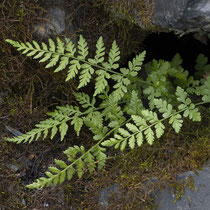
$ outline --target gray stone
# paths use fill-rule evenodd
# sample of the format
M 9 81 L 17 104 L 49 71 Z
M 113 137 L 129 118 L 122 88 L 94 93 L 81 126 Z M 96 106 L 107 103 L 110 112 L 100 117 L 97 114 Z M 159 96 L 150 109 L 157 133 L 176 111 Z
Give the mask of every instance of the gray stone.
M 23 135 L 23 133 L 9 126 L 5 125 L 5 129 L 8 133 L 9 132 L 15 136 L 19 136 Z
M 159 0 L 155 0 L 155 6 L 152 21 L 154 24 L 165 28 L 173 29 L 183 31 L 197 31 L 201 30 L 206 31 L 210 31 L 210 0 Z
M 21 202 L 23 206 L 26 206 L 26 203 L 25 198 L 24 200 L 23 198 Z
M 121 195 L 120 187 L 119 184 L 116 184 L 112 185 L 110 187 L 104 188 L 100 191 L 99 202 L 102 207 L 107 208 L 109 206 L 109 202 L 108 200 L 113 193 L 120 199 Z
M 48 37 L 51 35 L 56 34 L 60 34 L 64 32 L 65 30 L 66 25 L 65 22 L 65 12 L 62 8 L 58 7 L 52 7 L 48 9 L 48 13 L 47 14 L 44 18 L 46 21 L 43 23 L 38 24 L 34 26 L 34 31 L 38 36 L 43 37 Z
M 72 23 L 69 24 L 69 15 L 64 6 L 65 1 L 63 0 L 48 0 L 39 6 L 43 6 L 47 7 L 47 14 L 46 14 L 40 19 L 45 20 L 33 26 L 33 32 L 39 37 L 44 38 L 48 38 L 52 36 L 63 35 L 64 35 L 65 32 L 65 36 L 69 38 L 70 37 L 74 34 L 74 27 Z M 71 40 L 75 43 L 76 39 L 75 38 Z
M 175 204 L 175 195 L 171 195 L 171 190 L 169 187 L 162 191 L 164 192 L 158 191 L 157 195 L 159 196 L 155 199 L 155 204 L 157 204 L 159 210 L 199 210 L 197 209 L 204 210 L 209 210 L 210 208 L 210 167 L 206 167 L 201 171 L 199 171 L 199 175 L 191 171 L 181 174 L 177 176 L 177 180 L 181 180 L 185 179 L 187 180 L 191 175 L 193 178 L 195 188 L 194 190 L 188 189 L 190 188 L 186 186 L 184 195 L 178 200 L 177 200 Z
M 210 161 L 209 164 L 205 166 L 203 170 L 199 171 L 198 175 L 192 171 L 177 175 L 177 181 L 185 180 L 185 184 L 190 179 L 192 179 L 194 184 L 194 190 L 191 190 L 187 185 L 184 191 L 184 195 L 180 199 L 176 201 L 176 196 L 172 192 L 170 186 L 162 191 L 158 189 L 155 193 L 153 192 L 149 195 L 153 196 L 155 195 L 156 197 L 154 201 L 155 206 L 158 206 L 157 210 L 209 210 L 210 208 Z M 122 193 L 120 189 L 120 184 L 115 184 L 108 187 L 104 188 L 100 191 L 99 198 L 99 203 L 101 207 L 106 208 L 110 206 L 109 200 L 110 196 L 114 193 L 116 197 L 120 199 Z M 157 178 L 153 178 L 150 183 L 145 182 L 144 185 L 152 184 L 158 180 Z
M 8 164 L 9 167 L 15 172 L 16 172 L 20 169 L 18 167 L 13 164 Z
M 65 11 L 61 8 L 57 7 L 53 7 L 48 9 L 48 13 L 46 17 L 48 20 L 48 22 L 46 22 L 45 26 L 48 32 L 49 33 L 56 32 L 54 33 L 60 34 L 64 32 L 65 30 Z
M 113 17 L 124 20 L 124 19 L 132 23 L 136 23 L 142 28 L 151 28 L 151 23 L 155 26 L 159 26 L 163 28 L 174 30 L 181 34 L 192 32 L 210 32 L 210 0 L 150 0 L 138 1 L 140 0 L 127 0 L 121 1 L 117 0 L 108 1 L 108 9 Z M 143 2 L 145 5 L 144 7 L 138 6 L 139 2 Z M 146 22 L 146 27 L 143 26 Z M 151 17 L 151 22 L 149 21 Z M 129 16 L 129 18 L 126 17 Z

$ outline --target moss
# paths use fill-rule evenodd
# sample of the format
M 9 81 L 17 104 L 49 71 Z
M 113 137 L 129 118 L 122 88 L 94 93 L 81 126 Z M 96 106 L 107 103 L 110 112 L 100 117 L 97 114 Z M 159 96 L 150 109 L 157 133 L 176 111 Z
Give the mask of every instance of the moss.
M 189 176 L 187 180 L 188 181 L 184 180 L 180 181 L 170 185 L 171 189 L 171 193 L 175 195 L 175 198 L 174 203 L 175 203 L 180 199 L 181 199 L 185 192 L 185 188 L 188 187 L 193 191 L 194 190 L 195 190 L 194 180 L 192 176 Z M 188 198 L 191 203 L 191 199 L 189 196 Z
M 134 1 L 126 0 L 98 0 L 101 1 L 104 5 L 105 9 L 111 12 L 112 17 L 119 21 L 118 22 L 126 20 L 127 21 L 131 24 L 135 24 L 140 26 L 142 29 L 146 30 L 150 30 L 153 28 L 152 21 L 151 22 L 154 9 L 154 2 L 153 0 L 150 4 L 148 0 L 132 0 Z

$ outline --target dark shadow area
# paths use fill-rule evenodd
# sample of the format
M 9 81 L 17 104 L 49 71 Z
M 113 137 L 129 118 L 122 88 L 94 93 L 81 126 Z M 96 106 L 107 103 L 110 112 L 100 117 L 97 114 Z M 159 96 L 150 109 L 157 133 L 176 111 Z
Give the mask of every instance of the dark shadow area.
M 180 53 L 182 60 L 183 58 L 183 64 L 182 66 L 190 72 L 192 73 L 192 69 L 194 69 L 195 62 L 198 55 L 201 53 L 210 58 L 210 44 L 208 40 L 207 45 L 204 44 L 200 41 L 195 39 L 192 34 L 185 35 L 181 38 L 177 37 L 174 33 L 154 33 L 150 35 L 144 40 L 143 44 L 147 53 L 145 62 L 148 62 L 154 59 L 158 59 L 157 60 L 161 59 L 165 60 L 170 61 L 176 53 Z

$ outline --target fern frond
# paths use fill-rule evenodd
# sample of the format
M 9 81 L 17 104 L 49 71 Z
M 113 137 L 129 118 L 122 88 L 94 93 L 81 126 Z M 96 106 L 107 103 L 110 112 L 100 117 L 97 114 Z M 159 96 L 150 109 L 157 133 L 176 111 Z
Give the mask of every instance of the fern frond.
M 141 70 L 141 67 L 143 63 L 146 53 L 146 51 L 144 51 L 138 55 L 134 58 L 133 59 L 133 60 L 128 62 L 129 72 L 129 74 L 133 77 L 137 76 L 137 72 Z
M 110 64 L 109 68 L 111 69 L 115 69 L 119 68 L 119 64 L 117 63 L 120 59 L 120 51 L 118 46 L 117 45 L 116 41 L 115 40 L 112 44 L 112 47 L 109 53 L 109 66 Z
M 61 56 L 54 54 L 53 53 L 51 61 L 45 66 L 45 68 L 49 68 L 55 66 L 59 60 L 59 57 Z M 68 62 L 68 61 L 67 60 L 67 62 Z
M 145 93 L 143 94 L 148 95 L 147 97 L 149 101 L 149 106 L 151 110 L 153 110 L 155 105 L 154 104 L 155 95 L 155 91 L 154 87 L 150 86 L 146 88 L 143 90 L 143 93 Z
M 138 92 L 133 90 L 130 95 L 129 101 L 128 101 L 127 105 L 126 105 L 124 110 L 130 115 L 140 115 L 142 110 L 144 109 L 141 99 L 140 100 L 137 93 Z
M 172 126 L 174 129 L 176 133 L 180 133 L 179 132 L 181 128 L 183 123 L 182 116 L 180 114 L 176 114 L 176 115 L 171 116 L 169 120 L 169 123 L 173 125 Z
M 88 116 L 84 118 L 84 120 L 85 124 L 94 135 L 93 138 L 95 140 L 99 140 L 103 138 L 106 134 L 108 132 L 108 128 L 105 126 L 104 125 L 104 121 L 102 113 L 101 113 L 97 111 L 95 112 L 91 112 L 93 113 L 88 114 Z
M 126 95 L 124 94 L 127 93 L 127 87 L 130 83 L 130 80 L 127 78 L 122 77 L 124 76 L 118 75 L 114 75 L 113 74 L 112 79 L 117 82 L 113 87 L 115 90 L 113 93 L 115 100 L 118 101 L 124 97 L 122 96 Z
M 151 146 L 153 144 L 154 138 L 154 133 L 152 129 L 150 128 L 149 128 L 144 131 L 144 133 L 147 141 Z
M 56 47 L 54 41 L 51 39 L 49 39 L 49 48 L 50 46 L 49 50 L 52 52 L 55 52 Z
M 161 60 L 159 61 L 154 60 L 151 64 L 144 65 L 149 77 L 144 81 L 137 78 L 136 77 L 141 69 L 145 55 L 145 51 L 139 54 L 133 60 L 128 62 L 128 67 L 115 70 L 119 68 L 120 51 L 115 41 L 113 43 L 109 53 L 107 62 L 104 61 L 105 53 L 104 43 L 101 36 L 96 43 L 96 50 L 94 58 L 87 58 L 89 51 L 86 41 L 81 35 L 76 48 L 71 40 L 66 38 L 64 43 L 58 37 L 56 43 L 50 38 L 48 45 L 42 42 L 40 46 L 35 40 L 31 43 L 27 42 L 25 44 L 10 40 L 5 40 L 24 54 L 42 62 L 47 62 L 46 69 L 56 66 L 55 73 L 68 68 L 66 82 L 77 76 L 79 77 L 78 88 L 85 87 L 91 80 L 93 74 L 96 74 L 95 81 L 95 90 L 92 98 L 84 93 L 74 93 L 76 100 L 81 106 L 81 112 L 79 106 L 58 106 L 54 112 L 46 113 L 51 117 L 37 124 L 35 129 L 17 137 L 7 139 L 7 141 L 18 143 L 35 141 L 40 138 L 45 139 L 49 136 L 51 140 L 59 133 L 61 141 L 65 138 L 69 128 L 69 124 L 73 126 L 78 137 L 84 124 L 93 134 L 93 140 L 98 141 L 90 148 L 85 150 L 84 146 L 73 146 L 64 151 L 68 159 L 66 162 L 55 159 L 55 164 L 47 169 L 46 176 L 38 179 L 33 183 L 27 186 L 29 188 L 41 188 L 52 184 L 56 185 L 62 183 L 66 180 L 71 180 L 75 174 L 79 179 L 88 171 L 92 174 L 97 168 L 102 169 L 106 162 L 106 147 L 113 147 L 122 151 L 127 147 L 133 149 L 136 145 L 140 147 L 144 141 L 151 145 L 153 144 L 155 137 L 160 138 L 164 133 L 165 127 L 162 121 L 167 120 L 176 133 L 180 132 L 183 122 L 183 117 L 187 117 L 194 121 L 200 121 L 201 117 L 197 107 L 195 106 L 210 102 L 210 76 L 200 81 L 196 80 L 192 77 L 189 77 L 189 73 L 181 67 L 182 60 L 178 54 L 169 62 Z M 188 93 L 194 93 L 202 97 L 203 102 L 194 104 L 190 98 Z M 146 110 L 143 105 L 141 99 L 142 89 L 149 102 L 150 109 Z M 196 68 L 207 68 L 205 57 L 199 56 L 201 65 Z M 167 77 L 173 77 L 177 88 L 176 89 Z M 114 81 L 113 87 L 109 87 L 109 78 Z M 158 112 L 162 115 L 160 120 Z M 135 84 L 139 81 L 140 84 Z M 97 105 L 102 100 L 98 107 Z
M 91 150 L 97 161 L 97 166 L 98 170 L 100 170 L 104 167 L 106 162 L 107 156 L 105 152 L 106 152 L 106 148 L 104 148 L 98 145 L 94 146 L 96 147 L 92 147 L 94 148 Z
M 192 101 L 188 98 L 186 101 L 187 95 L 187 94 L 181 87 L 177 87 L 176 96 L 177 96 L 177 100 L 181 102 L 186 105 L 189 105 L 191 102 Z
M 151 128 L 152 125 L 156 125 L 159 123 L 159 127 L 156 127 L 157 137 L 160 138 L 163 132 L 164 131 L 160 129 L 163 128 L 162 123 L 160 122 L 155 114 L 155 113 L 144 114 L 148 116 L 149 116 L 149 121 L 153 123 L 154 124 L 150 125 L 147 124 L 146 120 L 140 116 L 136 115 L 131 116 L 134 123 L 126 123 L 126 128 L 128 129 L 120 128 L 119 128 L 117 133 L 111 138 L 102 142 L 102 145 L 105 146 L 109 147 L 114 146 L 116 149 L 120 147 L 120 150 L 123 151 L 127 145 L 128 142 L 130 148 L 133 149 L 133 147 L 134 149 L 136 142 L 138 146 L 141 146 L 143 142 L 144 136 L 149 144 L 151 145 L 153 143 L 154 139 L 154 132 Z M 143 110 L 142 113 L 143 115 Z M 161 128 L 160 127 L 161 124 Z
M 74 126 L 74 130 L 76 131 L 77 136 L 79 136 L 80 131 L 83 125 L 83 119 L 81 118 L 77 115 L 76 114 L 71 122 L 71 126 L 72 124 Z
M 94 72 L 94 70 L 90 64 L 82 64 L 81 67 L 83 70 L 81 72 L 79 77 L 80 81 L 78 87 L 79 88 L 86 86 L 90 81 L 91 80 L 91 76 Z
M 59 127 L 61 141 L 63 141 L 64 138 L 68 130 L 68 126 L 66 122 L 65 121 L 61 123 Z
M 71 59 L 70 64 L 67 76 L 66 81 L 68 81 L 74 78 L 78 73 L 78 72 L 81 68 L 80 62 L 77 60 L 72 60 Z
M 85 60 L 85 59 L 88 54 L 88 49 L 86 40 L 84 39 L 82 35 L 80 35 L 78 43 L 78 50 L 79 48 L 78 52 L 79 56 L 78 54 L 78 59 Z
M 62 56 L 60 59 L 59 65 L 58 66 L 54 71 L 55 73 L 65 69 L 69 63 L 69 57 L 65 56 Z
M 81 92 L 75 92 L 74 95 L 77 101 L 81 104 L 83 108 L 87 108 L 90 107 L 94 108 L 95 103 L 96 101 L 94 97 L 93 98 L 91 103 L 89 95 L 86 94 Z
M 132 115 L 132 117 L 131 115 L 132 119 L 136 125 L 138 127 L 142 130 L 146 128 L 147 126 L 146 120 L 140 116 L 136 115 Z
M 210 103 L 210 77 L 209 75 L 206 79 L 206 80 L 203 86 L 202 85 L 203 93 L 202 95 L 204 96 L 202 98 L 203 102 L 208 103 Z
M 158 117 L 157 119 L 155 113 L 152 113 L 152 118 L 151 116 L 151 112 L 148 114 L 145 109 L 144 111 L 143 109 L 142 114 L 145 118 L 145 119 L 139 116 L 133 115 L 132 114 L 132 118 L 137 127 L 139 127 L 140 133 L 139 131 L 140 135 L 141 139 L 143 136 L 143 133 L 141 132 L 144 132 L 147 142 L 151 145 L 153 143 L 154 139 L 154 133 L 152 129 L 147 124 L 146 120 L 147 120 L 151 123 L 157 124 L 155 123 L 159 122 Z M 140 138 L 138 145 L 142 142 L 142 141 Z M 138 137 L 139 139 L 139 136 L 135 136 Z M 146 117 L 144 116 L 145 114 L 146 116 Z
M 38 140 L 39 138 L 46 139 L 46 138 L 51 131 L 50 139 L 53 139 L 55 135 L 59 132 L 60 134 L 61 141 L 63 140 L 68 130 L 68 126 L 67 122 L 71 120 L 72 125 L 74 125 L 74 128 L 78 135 L 83 123 L 82 119 L 78 117 L 81 113 L 78 107 L 71 106 L 67 105 L 68 106 L 57 106 L 55 111 L 47 113 L 51 118 L 45 120 L 40 122 L 40 123 L 35 125 L 36 128 L 20 136 L 15 137 L 11 138 L 7 138 L 7 141 L 17 143 L 22 143 L 31 142 L 34 140 Z
M 27 133 L 20 136 L 15 137 L 11 138 L 7 138 L 7 141 L 12 142 L 19 144 L 20 143 L 24 143 L 28 142 L 30 143 L 34 140 L 38 140 L 42 134 L 42 138 L 44 139 L 46 138 L 48 134 L 50 129 L 53 129 L 52 134 L 53 132 L 52 136 L 53 138 L 56 133 L 54 132 L 57 132 L 55 128 L 53 127 L 56 127 L 61 123 L 57 120 L 51 119 L 47 119 L 47 120 L 42 121 L 38 124 L 34 126 L 36 126 L 36 128 L 28 132 Z
M 141 112 L 144 118 L 151 124 L 155 124 L 155 131 L 157 138 L 159 138 L 163 135 L 165 127 L 162 123 L 158 118 L 157 114 L 154 112 L 147 110 L 142 110 L 142 112 Z M 153 138 L 152 142 L 154 140 Z
M 131 123 L 126 123 L 126 127 L 129 128 L 127 129 L 133 133 L 140 131 L 139 130 L 139 128 L 135 125 Z
M 60 121 L 64 120 L 68 120 L 70 116 L 75 115 L 73 114 L 77 114 L 77 115 L 81 113 L 79 109 L 79 107 L 70 105 L 71 106 L 68 105 L 64 106 L 56 106 L 56 108 L 54 112 L 48 112 L 47 115 L 52 117 L 54 119 Z
M 169 118 L 169 123 L 173 125 L 172 126 L 177 133 L 179 133 L 180 130 L 182 126 L 183 122 L 182 118 L 180 114 L 176 114 L 176 112 L 173 108 L 171 104 L 169 104 L 165 101 L 161 99 L 155 99 L 154 101 L 155 105 L 159 110 L 162 114 L 163 118 Z
M 209 72 L 210 66 L 210 64 L 208 64 L 208 57 L 204 56 L 203 54 L 199 54 L 196 60 L 195 70 L 198 72 L 195 73 L 195 77 L 196 76 L 199 78 L 203 78 L 206 73 Z
M 79 133 L 83 125 L 83 119 L 79 116 L 82 114 L 77 106 L 71 106 L 67 105 L 65 106 L 59 106 L 55 107 L 57 108 L 54 112 L 48 113 L 47 114 L 53 118 L 57 120 L 62 121 L 60 126 L 59 129 L 61 137 L 61 140 L 63 140 L 63 139 L 66 134 L 68 129 L 68 124 L 67 126 L 66 122 L 71 120 L 71 125 L 73 125 L 77 135 L 79 135 Z
M 165 126 L 162 124 L 163 123 L 159 121 L 159 122 L 155 124 L 156 136 L 158 138 L 160 138 L 164 133 Z
M 92 64 L 98 64 L 103 62 L 104 61 L 105 49 L 103 40 L 102 35 L 98 40 L 96 46 L 96 54 L 94 58 L 95 59 L 88 59 L 88 61 Z
M 131 122 L 125 124 L 126 128 L 119 128 L 117 132 L 114 136 L 109 139 L 102 142 L 102 146 L 110 147 L 114 146 L 115 148 L 119 148 L 120 146 L 120 150 L 123 151 L 127 145 L 127 143 L 132 150 L 135 146 L 136 143 L 139 146 L 141 146 L 143 142 L 144 138 L 145 138 L 147 142 L 151 145 L 152 145 L 155 138 L 155 133 L 157 138 L 159 138 L 163 135 L 165 127 L 162 123 L 161 121 L 164 119 L 160 120 L 159 120 L 157 115 L 156 113 L 149 110 L 142 110 L 141 112 L 141 116 L 139 115 L 131 115 L 131 120 L 132 118 L 133 123 L 129 123 Z M 181 128 L 182 123 L 179 118 L 179 114 L 175 114 L 170 118 L 170 122 L 175 130 L 178 131 L 178 127 Z M 168 113 L 167 105 L 164 104 L 164 102 L 157 101 L 156 104 L 161 103 L 159 107 L 161 110 L 162 104 L 164 108 L 164 113 Z M 166 118 L 166 119 L 171 116 L 169 114 Z M 154 132 L 152 128 L 152 127 L 154 127 Z
M 57 38 L 57 48 L 56 52 L 60 54 L 64 54 L 64 53 L 66 49 L 64 46 L 64 42 L 58 37 Z
M 111 77 L 111 75 L 107 72 L 103 70 L 99 70 L 97 71 L 96 72 L 97 76 L 98 75 L 95 80 L 96 80 L 95 86 L 95 90 L 94 95 L 95 96 L 103 92 L 107 86 L 108 84 L 107 79 L 110 79 Z
M 81 67 L 79 58 L 80 59 L 85 59 L 85 58 L 88 54 L 87 48 L 87 44 L 82 36 L 81 38 L 80 36 L 79 44 L 78 49 L 79 47 L 79 52 L 77 53 L 81 54 L 77 57 L 78 58 L 74 57 L 76 50 L 74 44 L 68 39 L 66 39 L 66 45 L 63 44 L 65 43 L 58 38 L 57 39 L 57 44 L 55 44 L 53 40 L 49 38 L 49 50 L 48 47 L 45 43 L 42 43 L 42 48 L 37 42 L 33 41 L 33 46 L 29 43 L 27 41 L 27 44 L 21 43 L 9 39 L 5 40 L 12 45 L 17 48 L 18 51 L 22 51 L 22 53 L 28 55 L 26 56 L 31 56 L 35 59 L 40 59 L 39 63 L 40 62 L 44 62 L 49 61 L 45 68 L 49 68 L 58 65 L 54 72 L 58 72 L 64 69 L 69 65 L 69 69 L 68 74 L 66 80 L 67 81 L 73 78 L 78 74 L 78 69 L 79 71 Z M 88 74 L 85 74 L 85 70 L 83 70 L 81 78 L 82 78 Z M 88 81 L 83 81 L 80 83 L 84 83 Z M 91 69 L 85 67 L 85 69 Z M 91 71 L 92 73 L 92 68 Z
M 42 47 L 40 47 L 40 46 L 37 42 L 33 41 L 33 45 L 27 42 L 26 44 L 15 41 L 9 39 L 5 40 L 12 45 L 17 48 L 18 51 L 22 51 L 22 53 L 27 55 L 28 56 L 33 56 L 34 59 L 38 59 L 42 57 L 42 59 L 38 62 L 44 62 L 49 60 L 50 61 L 46 66 L 46 68 L 52 67 L 59 63 L 58 67 L 56 68 L 55 72 L 57 72 L 64 69 L 68 64 L 69 60 L 69 54 L 64 55 L 65 49 L 68 49 L 69 51 L 69 47 L 67 48 L 64 47 L 64 43 L 58 38 L 57 39 L 57 43 L 56 45 L 52 39 L 49 39 L 49 50 L 45 43 L 42 43 Z M 72 50 L 74 50 L 73 47 Z
M 182 88 L 178 86 L 175 95 L 176 93 L 177 99 L 178 101 L 182 103 L 178 106 L 179 111 L 180 110 L 185 109 L 185 110 L 183 114 L 184 117 L 188 117 L 189 115 L 189 119 L 190 119 L 194 121 L 200 121 L 201 119 L 200 113 L 199 113 L 197 108 L 194 107 L 196 106 L 192 103 L 190 98 L 187 98 L 187 92 L 185 92 Z
M 75 46 L 69 39 L 65 38 L 65 43 L 58 38 L 56 43 L 51 39 L 49 39 L 49 47 L 44 43 L 40 46 L 37 42 L 33 41 L 33 45 L 27 42 L 26 44 L 14 41 L 7 39 L 6 41 L 15 47 L 24 54 L 31 56 L 35 59 L 39 59 L 39 62 L 44 62 L 48 61 L 45 67 L 48 68 L 58 65 L 54 71 L 54 72 L 58 72 L 67 68 L 69 69 L 67 74 L 66 81 L 72 80 L 75 76 L 79 75 L 79 83 L 78 88 L 81 88 L 87 85 L 91 80 L 92 76 L 95 72 L 94 68 L 97 68 L 96 74 L 99 76 L 96 78 L 95 91 L 94 96 L 95 96 L 103 92 L 108 85 L 107 79 L 113 78 L 117 83 L 114 87 L 116 89 L 115 94 L 116 100 L 119 101 L 124 95 L 127 91 L 127 87 L 130 81 L 127 77 L 129 76 L 129 71 L 134 73 L 140 70 L 145 54 L 144 52 L 136 56 L 133 61 L 129 63 L 130 70 L 126 69 L 127 73 L 123 69 L 119 69 L 121 73 L 112 71 L 120 67 L 119 66 L 118 62 L 120 58 L 120 51 L 115 40 L 113 43 L 109 53 L 108 62 L 104 62 L 105 49 L 102 37 L 99 38 L 96 45 L 96 53 L 94 58 L 87 59 L 88 53 L 88 48 L 86 40 L 80 35 L 77 48 L 78 48 L 78 56 L 75 56 L 76 50 Z M 101 63 L 101 66 L 97 65 Z
M 104 109 L 103 110 L 102 112 L 105 117 L 105 120 L 109 120 L 111 122 L 107 125 L 112 128 L 113 128 L 118 126 L 123 123 L 126 119 L 123 114 L 123 112 L 121 108 L 115 100 L 112 94 L 108 98 L 101 103 L 100 108 Z
M 68 38 L 65 38 L 66 47 L 66 51 L 68 52 L 67 56 L 68 55 L 72 57 L 76 56 L 75 55 L 76 50 L 75 46 L 72 41 Z
M 89 173 L 91 173 L 95 171 L 96 165 L 94 161 L 94 157 L 89 151 L 84 157 L 84 163 L 86 164 L 89 171 Z
M 27 187 L 31 189 L 36 188 L 42 188 L 45 186 L 49 186 L 52 184 L 55 186 L 62 183 L 67 179 L 67 180 L 71 180 L 74 174 L 77 174 L 78 178 L 81 178 L 87 169 L 88 169 L 91 174 L 94 170 L 95 172 L 96 166 L 97 166 L 99 170 L 103 168 L 105 164 L 107 158 L 105 153 L 106 149 L 101 147 L 98 144 L 94 146 L 89 150 L 87 152 L 83 146 L 78 147 L 80 146 L 69 147 L 66 151 L 65 149 L 64 153 L 68 158 L 68 162 L 71 162 L 68 164 L 61 160 L 56 160 L 58 159 L 54 159 L 56 166 L 54 166 L 48 167 L 49 171 L 45 172 L 46 176 L 47 177 L 42 177 L 37 179 L 34 183 L 27 185 Z M 77 159 L 76 156 L 81 156 Z
M 180 54 L 178 53 L 176 53 L 171 62 L 172 67 L 177 68 L 177 67 L 181 67 L 181 65 L 183 61 L 181 58 Z
M 167 103 L 165 100 L 159 99 L 154 99 L 154 103 L 156 107 L 157 107 L 160 112 L 160 113 L 164 113 L 162 114 L 163 118 L 165 118 L 169 117 L 172 113 L 173 109 L 172 105 Z

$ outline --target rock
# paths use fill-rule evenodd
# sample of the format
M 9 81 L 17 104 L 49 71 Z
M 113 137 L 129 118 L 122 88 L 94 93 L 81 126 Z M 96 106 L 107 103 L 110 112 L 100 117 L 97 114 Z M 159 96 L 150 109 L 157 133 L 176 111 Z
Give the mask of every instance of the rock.
M 206 31 L 210 31 L 210 1 L 208 0 L 181 0 L 183 1 L 175 0 L 155 0 L 155 4 L 153 17 L 152 20 L 153 24 L 166 28 L 178 30 L 183 31 L 187 31 L 191 30 L 192 32 L 201 30 Z
M 187 183 L 186 187 L 183 186 L 184 191 L 182 196 L 176 201 L 176 195 L 172 193 L 171 187 L 166 188 L 162 191 L 157 189 L 156 192 L 149 192 L 150 196 L 156 196 L 154 202 L 154 206 L 157 206 L 157 210 L 199 210 L 197 209 L 204 210 L 210 210 L 210 198 L 209 200 L 210 194 L 210 161 L 203 170 L 199 171 L 198 174 L 192 171 L 189 171 L 185 173 L 179 174 L 177 177 L 177 181 L 181 183 L 183 181 Z M 110 196 L 114 194 L 118 200 L 120 199 L 122 194 L 119 184 L 115 184 L 108 187 L 104 188 L 100 191 L 99 198 L 99 203 L 103 209 L 108 208 L 110 204 L 109 202 Z M 143 183 L 145 187 L 149 187 L 149 185 L 153 185 L 159 179 L 155 178 L 147 182 Z M 181 190 L 180 192 L 177 194 L 182 194 Z
M 18 167 L 13 164 L 8 164 L 9 167 L 15 172 L 16 172 L 20 169 Z
M 47 7 L 47 13 L 43 18 L 44 22 L 40 22 L 40 23 L 33 26 L 33 31 L 36 36 L 43 38 L 48 38 L 52 36 L 64 35 L 69 38 L 74 34 L 74 27 L 72 23 L 69 24 L 70 19 L 66 16 L 70 17 L 70 16 L 66 11 L 64 5 L 65 0 L 48 0 L 43 4 L 39 6 Z M 75 36 L 74 39 L 70 39 L 75 43 L 76 41 Z
M 191 171 L 181 174 L 177 176 L 177 180 L 183 180 L 183 179 L 187 180 L 192 177 L 194 182 L 194 190 L 192 190 L 187 186 L 185 189 L 184 195 L 178 200 L 177 200 L 175 204 L 175 195 L 171 194 L 171 190 L 170 188 L 166 188 L 163 192 L 159 191 L 157 193 L 158 197 L 155 200 L 155 204 L 157 204 L 159 210 L 166 210 L 164 209 L 171 210 L 199 210 L 197 209 L 204 210 L 209 210 L 210 208 L 210 198 L 209 200 L 210 194 L 210 167 L 205 167 L 203 171 L 199 171 L 199 175 Z
M 11 133 L 15 136 L 19 136 L 23 135 L 23 133 L 9 126 L 6 126 L 5 124 L 5 129 L 6 131 Z
M 21 202 L 23 206 L 26 206 L 26 203 L 25 198 L 24 200 L 23 198 Z
M 149 30 L 152 28 L 158 28 L 152 26 L 158 26 L 162 28 L 174 30 L 181 34 L 192 32 L 197 32 L 201 33 L 210 31 L 210 0 L 141 0 L 143 1 L 135 0 L 114 0 L 110 1 L 104 1 L 105 8 L 111 13 L 113 17 L 122 20 L 126 20 L 130 23 L 138 24 L 142 29 Z M 99 2 L 102 0 L 98 0 Z
M 115 197 L 116 195 L 119 200 L 121 196 L 121 193 L 119 184 L 116 184 L 112 185 L 110 187 L 104 188 L 100 191 L 99 202 L 101 206 L 101 207 L 106 208 L 109 206 L 109 201 L 107 200 L 109 200 L 111 195 L 114 193 Z
M 49 21 L 50 22 L 46 22 L 45 26 L 47 29 L 48 33 L 49 33 L 52 32 L 50 33 L 56 32 L 54 33 L 60 34 L 64 32 L 65 30 L 65 11 L 61 8 L 57 7 L 53 7 L 48 9 L 48 15 L 47 13 L 46 17 Z
M 60 34 L 64 32 L 65 30 L 65 12 L 62 8 L 58 7 L 52 7 L 48 9 L 48 12 L 46 16 L 43 17 L 46 19 L 47 19 L 47 21 L 43 23 L 38 24 L 34 26 L 34 30 L 35 34 L 39 36 L 44 38 L 54 34 Z

